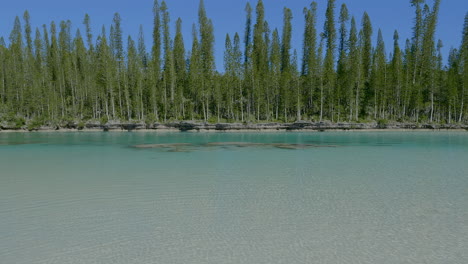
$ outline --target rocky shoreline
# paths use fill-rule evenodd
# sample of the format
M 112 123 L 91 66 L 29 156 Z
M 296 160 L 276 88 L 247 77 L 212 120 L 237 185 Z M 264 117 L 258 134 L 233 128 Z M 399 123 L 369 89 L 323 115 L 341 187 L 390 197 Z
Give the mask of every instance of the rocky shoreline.
M 185 131 L 202 132 L 213 131 L 217 132 L 222 131 L 228 132 L 233 131 L 328 131 L 362 131 L 393 130 L 464 130 L 468 131 L 468 124 L 425 124 L 407 123 L 389 122 L 384 124 L 376 122 L 364 123 L 350 123 L 346 122 L 334 123 L 325 121 L 323 122 L 316 122 L 302 121 L 290 123 L 217 123 L 213 124 L 204 122 L 187 121 L 164 123 L 159 123 L 147 124 L 143 122 L 126 122 L 110 121 L 105 124 L 98 122 L 77 123 L 71 122 L 61 125 L 51 125 L 41 126 L 33 128 L 25 126 L 18 128 L 4 123 L 0 123 L 0 131 L 7 132 L 48 131 L 129 131 Z

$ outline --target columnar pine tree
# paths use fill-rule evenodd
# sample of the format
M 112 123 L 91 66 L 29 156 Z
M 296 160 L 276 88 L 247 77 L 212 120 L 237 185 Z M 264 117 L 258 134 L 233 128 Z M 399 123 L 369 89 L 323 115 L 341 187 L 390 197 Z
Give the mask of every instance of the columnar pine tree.
M 280 104 L 281 94 L 281 64 L 282 66 L 281 59 L 281 43 L 278 30 L 274 29 L 272 36 L 272 41 L 270 55 L 270 62 L 271 72 L 270 70 L 271 77 L 270 82 L 273 93 L 275 120 L 279 119 Z
M 291 102 L 291 89 L 290 85 L 293 73 L 290 60 L 291 56 L 290 54 L 292 34 L 292 26 L 291 22 L 292 18 L 292 11 L 288 8 L 284 8 L 284 20 L 282 41 L 281 52 L 281 95 L 284 118 L 284 122 L 288 122 L 288 110 L 290 106 Z
M 387 80 L 387 67 L 385 47 L 381 30 L 379 28 L 378 35 L 377 44 L 374 55 L 372 68 L 371 79 L 370 93 L 368 98 L 373 98 L 373 111 L 372 109 L 374 119 L 380 118 L 385 119 L 385 115 L 386 111 L 385 106 L 386 102 Z
M 423 87 L 423 94 L 427 95 L 431 98 L 423 98 L 423 101 L 430 100 L 430 122 L 433 122 L 434 108 L 435 78 L 434 74 L 436 70 L 436 50 L 435 35 L 437 22 L 440 3 L 440 0 L 435 0 L 434 5 L 431 11 L 429 11 L 425 18 L 425 27 L 423 37 L 422 51 L 421 66 L 421 83 Z
M 187 67 L 186 66 L 185 49 L 184 42 L 182 32 L 182 20 L 179 18 L 176 23 L 176 33 L 174 41 L 173 54 L 175 82 L 175 102 L 177 112 L 175 114 L 176 117 L 181 117 L 183 120 L 185 117 L 185 103 L 187 99 L 185 97 L 184 88 L 186 84 Z
M 202 74 L 201 87 L 202 104 L 204 120 L 207 121 L 209 117 L 210 113 L 210 94 L 213 88 L 214 74 L 215 65 L 214 58 L 214 37 L 213 33 L 214 29 L 211 20 L 207 17 L 204 5 L 204 1 L 200 0 L 198 15 L 199 20 L 200 36 L 200 57 Z
M 323 35 L 326 40 L 326 53 L 324 63 L 324 75 L 323 79 L 326 92 L 327 105 L 328 110 L 328 114 L 334 122 L 335 112 L 335 101 L 337 96 L 335 92 L 336 88 L 335 73 L 334 67 L 335 63 L 336 35 L 335 20 L 334 16 L 335 8 L 335 0 L 328 0 L 328 3 L 326 13 L 326 18 L 325 22 Z M 322 110 L 320 114 L 322 120 L 323 112 L 323 107 L 321 107 Z M 322 102 L 325 100 L 321 100 Z
M 351 19 L 351 25 L 348 42 L 348 47 L 349 51 L 347 65 L 348 70 L 347 73 L 348 96 L 349 114 L 349 120 L 351 121 L 353 118 L 357 121 L 359 117 L 359 102 L 360 92 L 362 81 L 362 62 L 361 49 L 360 49 L 356 22 L 354 16 Z
M 253 47 L 252 42 L 252 8 L 250 4 L 251 3 L 247 3 L 245 8 L 246 14 L 246 21 L 244 37 L 244 48 L 245 46 L 244 55 L 244 82 L 245 98 L 241 99 L 246 102 L 247 119 L 250 119 L 251 111 L 251 99 L 253 95 L 252 88 L 253 90 L 253 77 L 252 66 L 253 68 L 252 61 L 252 51 Z M 241 119 L 244 120 L 244 118 Z
M 176 82 L 175 78 L 174 57 L 171 43 L 170 34 L 169 28 L 170 18 L 167 6 L 165 2 L 166 1 L 162 1 L 161 6 L 162 21 L 163 33 L 163 44 L 164 58 L 163 77 L 162 81 L 163 85 L 163 99 L 164 117 L 164 121 L 168 120 L 167 119 L 168 115 L 175 116 L 176 110 L 175 105 L 177 104 L 174 102 L 175 98 L 175 90 Z
M 232 52 L 231 57 L 231 69 L 233 77 L 233 81 L 231 85 L 237 91 L 233 93 L 238 95 L 237 96 L 235 101 L 238 108 L 235 119 L 239 121 L 239 115 L 242 122 L 244 121 L 244 111 L 243 104 L 244 98 L 243 94 L 242 77 L 243 70 L 242 69 L 242 59 L 241 42 L 240 37 L 237 32 L 234 37 Z
M 312 2 L 310 9 L 306 8 L 304 9 L 305 21 L 304 41 L 303 46 L 303 51 L 302 74 L 304 78 L 304 89 L 306 96 L 305 105 L 308 110 L 306 114 L 313 115 L 315 110 L 315 101 L 314 99 L 315 93 L 314 93 L 317 88 L 318 73 L 317 52 L 317 34 L 316 30 L 317 12 L 317 2 Z
M 196 113 L 197 119 L 200 115 L 200 108 L 202 104 L 201 89 L 202 67 L 201 62 L 200 45 L 198 39 L 198 35 L 195 24 L 193 25 L 192 34 L 193 41 L 191 51 L 190 61 L 189 68 L 189 76 L 188 85 L 190 93 L 192 100 L 190 105 L 191 113 L 191 119 L 194 119 Z
M 224 60 L 225 80 L 223 83 L 227 92 L 227 109 L 228 115 L 231 119 L 234 115 L 233 111 L 234 105 L 234 94 L 232 82 L 234 81 L 233 64 L 233 58 L 234 54 L 233 45 L 230 35 L 226 33 L 225 45 L 224 56 Z
M 393 49 L 393 56 L 391 61 L 390 70 L 390 85 L 389 94 L 390 112 L 391 118 L 396 119 L 394 118 L 401 119 L 402 117 L 402 113 L 401 109 L 402 103 L 402 97 L 403 75 L 403 67 L 402 54 L 401 50 L 399 46 L 399 33 L 395 30 L 393 38 L 394 42 Z
M 340 21 L 339 40 L 339 47 L 338 51 L 339 55 L 337 69 L 337 79 L 336 88 L 337 88 L 335 92 L 337 95 L 338 121 L 340 121 L 341 115 L 346 113 L 345 107 L 350 109 L 350 106 L 345 104 L 349 101 L 347 92 L 349 84 L 349 80 L 347 77 L 349 69 L 348 68 L 348 35 L 347 24 L 349 20 L 349 15 L 348 10 L 345 4 L 342 4 L 340 12 L 339 23 Z
M 157 120 L 159 119 L 159 113 L 158 106 L 159 108 L 160 88 L 161 66 L 161 27 L 160 8 L 158 0 L 154 0 L 153 11 L 154 19 L 153 24 L 153 38 L 152 55 L 150 75 L 150 86 L 149 97 L 151 98 L 150 103 L 152 111 L 150 113 L 153 115 L 149 119 L 152 117 Z
M 363 90 L 361 94 L 360 92 L 357 104 L 363 116 L 369 114 L 367 109 L 369 102 L 371 93 L 370 91 L 371 87 L 370 81 L 372 65 L 372 37 L 373 31 L 369 15 L 365 12 L 362 19 L 362 37 L 361 44 L 362 66 Z M 364 100 L 361 104 L 361 97 Z
M 118 99 L 118 111 L 119 117 L 123 117 L 124 103 L 123 97 L 125 93 L 122 88 L 122 83 L 123 75 L 122 77 L 123 70 L 122 70 L 124 62 L 123 41 L 122 31 L 121 26 L 121 18 L 119 13 L 114 13 L 113 23 L 111 27 L 110 42 L 110 47 L 112 50 L 113 58 L 112 62 L 116 64 L 115 72 L 111 74 L 114 76 L 112 82 L 112 86 L 115 86 L 117 91 L 116 92 Z M 129 102 L 127 97 L 125 101 L 128 106 Z M 115 116 L 112 117 L 115 118 Z
M 462 69 L 461 73 L 463 77 L 461 88 L 459 118 L 458 122 L 462 122 L 464 116 L 467 117 L 466 110 L 466 106 L 468 98 L 468 11 L 465 16 L 464 26 L 463 31 L 462 41 L 460 49 L 461 55 L 461 59 Z
M 145 92 L 147 89 L 147 80 L 149 61 L 145 43 L 145 39 L 143 31 L 143 27 L 141 24 L 140 26 L 138 42 L 138 55 L 137 60 L 135 64 L 136 69 L 133 69 L 134 76 L 134 83 L 136 90 L 133 95 L 133 99 L 136 110 L 134 108 L 135 116 L 139 120 L 145 120 L 147 105 L 146 103 Z
M 265 32 L 267 32 L 265 27 L 264 14 L 264 8 L 262 0 L 259 0 L 256 9 L 256 23 L 254 26 L 253 51 L 252 53 L 253 63 L 253 87 L 254 95 L 252 105 L 256 106 L 255 112 L 258 122 L 260 119 L 260 112 L 265 103 L 264 96 L 269 96 L 266 92 L 266 76 L 268 68 L 268 60 L 267 51 L 268 47 L 265 38 Z

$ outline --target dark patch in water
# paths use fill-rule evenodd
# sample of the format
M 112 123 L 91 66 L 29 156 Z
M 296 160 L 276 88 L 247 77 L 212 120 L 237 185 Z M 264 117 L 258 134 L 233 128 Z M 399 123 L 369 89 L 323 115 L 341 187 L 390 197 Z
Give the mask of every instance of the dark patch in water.
M 41 144 L 45 142 L 37 142 L 33 141 L 31 142 L 0 142 L 0 146 L 7 146 L 24 145 Z
M 188 152 L 205 148 L 220 147 L 224 149 L 234 148 L 257 147 L 272 147 L 280 149 L 296 150 L 303 149 L 315 148 L 332 147 L 338 147 L 335 145 L 325 145 L 307 144 L 285 143 L 263 143 L 241 142 L 209 142 L 209 143 L 198 145 L 187 143 L 178 143 L 156 144 L 146 144 L 136 145 L 132 148 L 143 149 L 159 149 L 164 151 L 173 152 Z
M 185 146 L 192 146 L 192 144 L 188 143 L 169 143 L 167 144 L 142 144 L 133 146 L 134 148 L 145 149 L 163 148 L 171 148 Z

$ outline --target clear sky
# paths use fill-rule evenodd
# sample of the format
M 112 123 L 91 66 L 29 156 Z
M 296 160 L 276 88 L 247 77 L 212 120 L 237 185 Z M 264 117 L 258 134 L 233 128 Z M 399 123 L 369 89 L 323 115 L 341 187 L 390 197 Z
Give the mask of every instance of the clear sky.
M 31 22 L 34 27 L 51 22 L 70 19 L 75 29 L 82 26 L 83 17 L 86 13 L 90 15 L 95 37 L 99 32 L 102 25 L 110 26 L 114 13 L 119 12 L 123 20 L 122 25 L 125 35 L 129 34 L 136 40 L 138 35 L 139 25 L 143 24 L 148 51 L 150 50 L 152 29 L 152 10 L 153 0 L 39 0 L 14 0 L 5 2 L 0 10 L 0 35 L 8 39 L 16 15 L 22 17 L 23 12 L 27 9 L 31 16 Z M 339 7 L 345 2 L 351 14 L 355 16 L 359 25 L 363 12 L 367 11 L 370 16 L 374 29 L 373 41 L 376 41 L 378 28 L 382 30 L 385 41 L 387 54 L 392 51 L 393 33 L 396 28 L 400 34 L 400 43 L 403 48 L 406 39 L 411 37 L 414 16 L 414 12 L 409 0 L 336 0 L 336 17 L 338 17 Z M 244 6 L 249 1 L 254 9 L 257 0 L 204 0 L 208 16 L 213 20 L 215 31 L 215 51 L 217 68 L 222 70 L 225 33 L 233 34 L 238 31 L 243 37 L 245 22 Z M 468 11 L 468 0 L 442 0 L 437 31 L 437 38 L 443 40 L 444 46 L 444 61 L 451 46 L 459 49 L 465 13 Z M 285 5 L 293 10 L 293 48 L 297 48 L 300 55 L 304 25 L 303 8 L 310 5 L 311 0 L 264 0 L 266 17 L 271 28 L 282 28 L 282 12 Z M 187 49 L 191 48 L 191 25 L 197 22 L 197 12 L 199 0 L 166 0 L 171 17 L 171 29 L 173 35 L 175 28 L 175 22 L 179 16 L 183 21 L 183 31 Z M 317 0 L 319 15 L 317 29 L 322 32 L 327 0 Z M 434 0 L 425 0 L 431 7 Z

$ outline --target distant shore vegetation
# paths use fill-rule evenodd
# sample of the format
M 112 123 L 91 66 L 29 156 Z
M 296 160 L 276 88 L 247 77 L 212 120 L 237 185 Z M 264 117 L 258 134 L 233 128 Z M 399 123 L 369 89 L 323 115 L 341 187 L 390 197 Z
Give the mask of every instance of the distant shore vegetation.
M 413 36 L 400 48 L 398 31 L 394 32 L 394 43 L 384 43 L 381 30 L 373 27 L 368 13 L 362 14 L 362 23 L 358 25 L 354 16 L 348 12 L 347 6 L 335 7 L 335 0 L 329 0 L 326 6 L 320 7 L 327 14 L 322 27 L 317 20 L 318 4 L 313 2 L 302 10 L 305 23 L 301 56 L 292 47 L 292 11 L 285 6 L 283 28 L 271 28 L 265 19 L 264 3 L 260 0 L 253 6 L 248 2 L 245 9 L 245 31 L 225 36 L 224 71 L 217 71 L 215 66 L 213 24 L 205 11 L 204 2 L 200 1 L 197 24 L 192 25 L 193 41 L 191 47 L 185 47 L 182 32 L 182 18 L 176 19 L 176 34 L 170 33 L 171 21 L 167 4 L 156 0 L 153 5 L 154 21 L 151 47 L 146 47 L 142 26 L 138 38 L 125 37 L 121 27 L 121 17 L 117 12 L 109 29 L 103 25 L 101 33 L 91 32 L 91 17 L 87 15 L 83 18 L 84 32 L 73 29 L 71 21 L 53 22 L 40 28 L 32 29 L 28 10 L 22 18 L 16 17 L 8 42 L 0 37 L 0 122 L 14 123 L 20 127 L 25 125 L 36 126 L 55 120 L 73 120 L 83 125 L 86 120 L 121 120 L 149 122 L 169 122 L 175 120 L 202 120 L 206 122 L 288 122 L 301 121 L 362 122 L 362 120 L 439 123 L 467 123 L 468 116 L 468 12 L 465 18 L 461 45 L 457 48 L 452 48 L 446 59 L 441 55 L 443 41 L 435 39 L 440 1 L 410 0 L 414 13 Z

